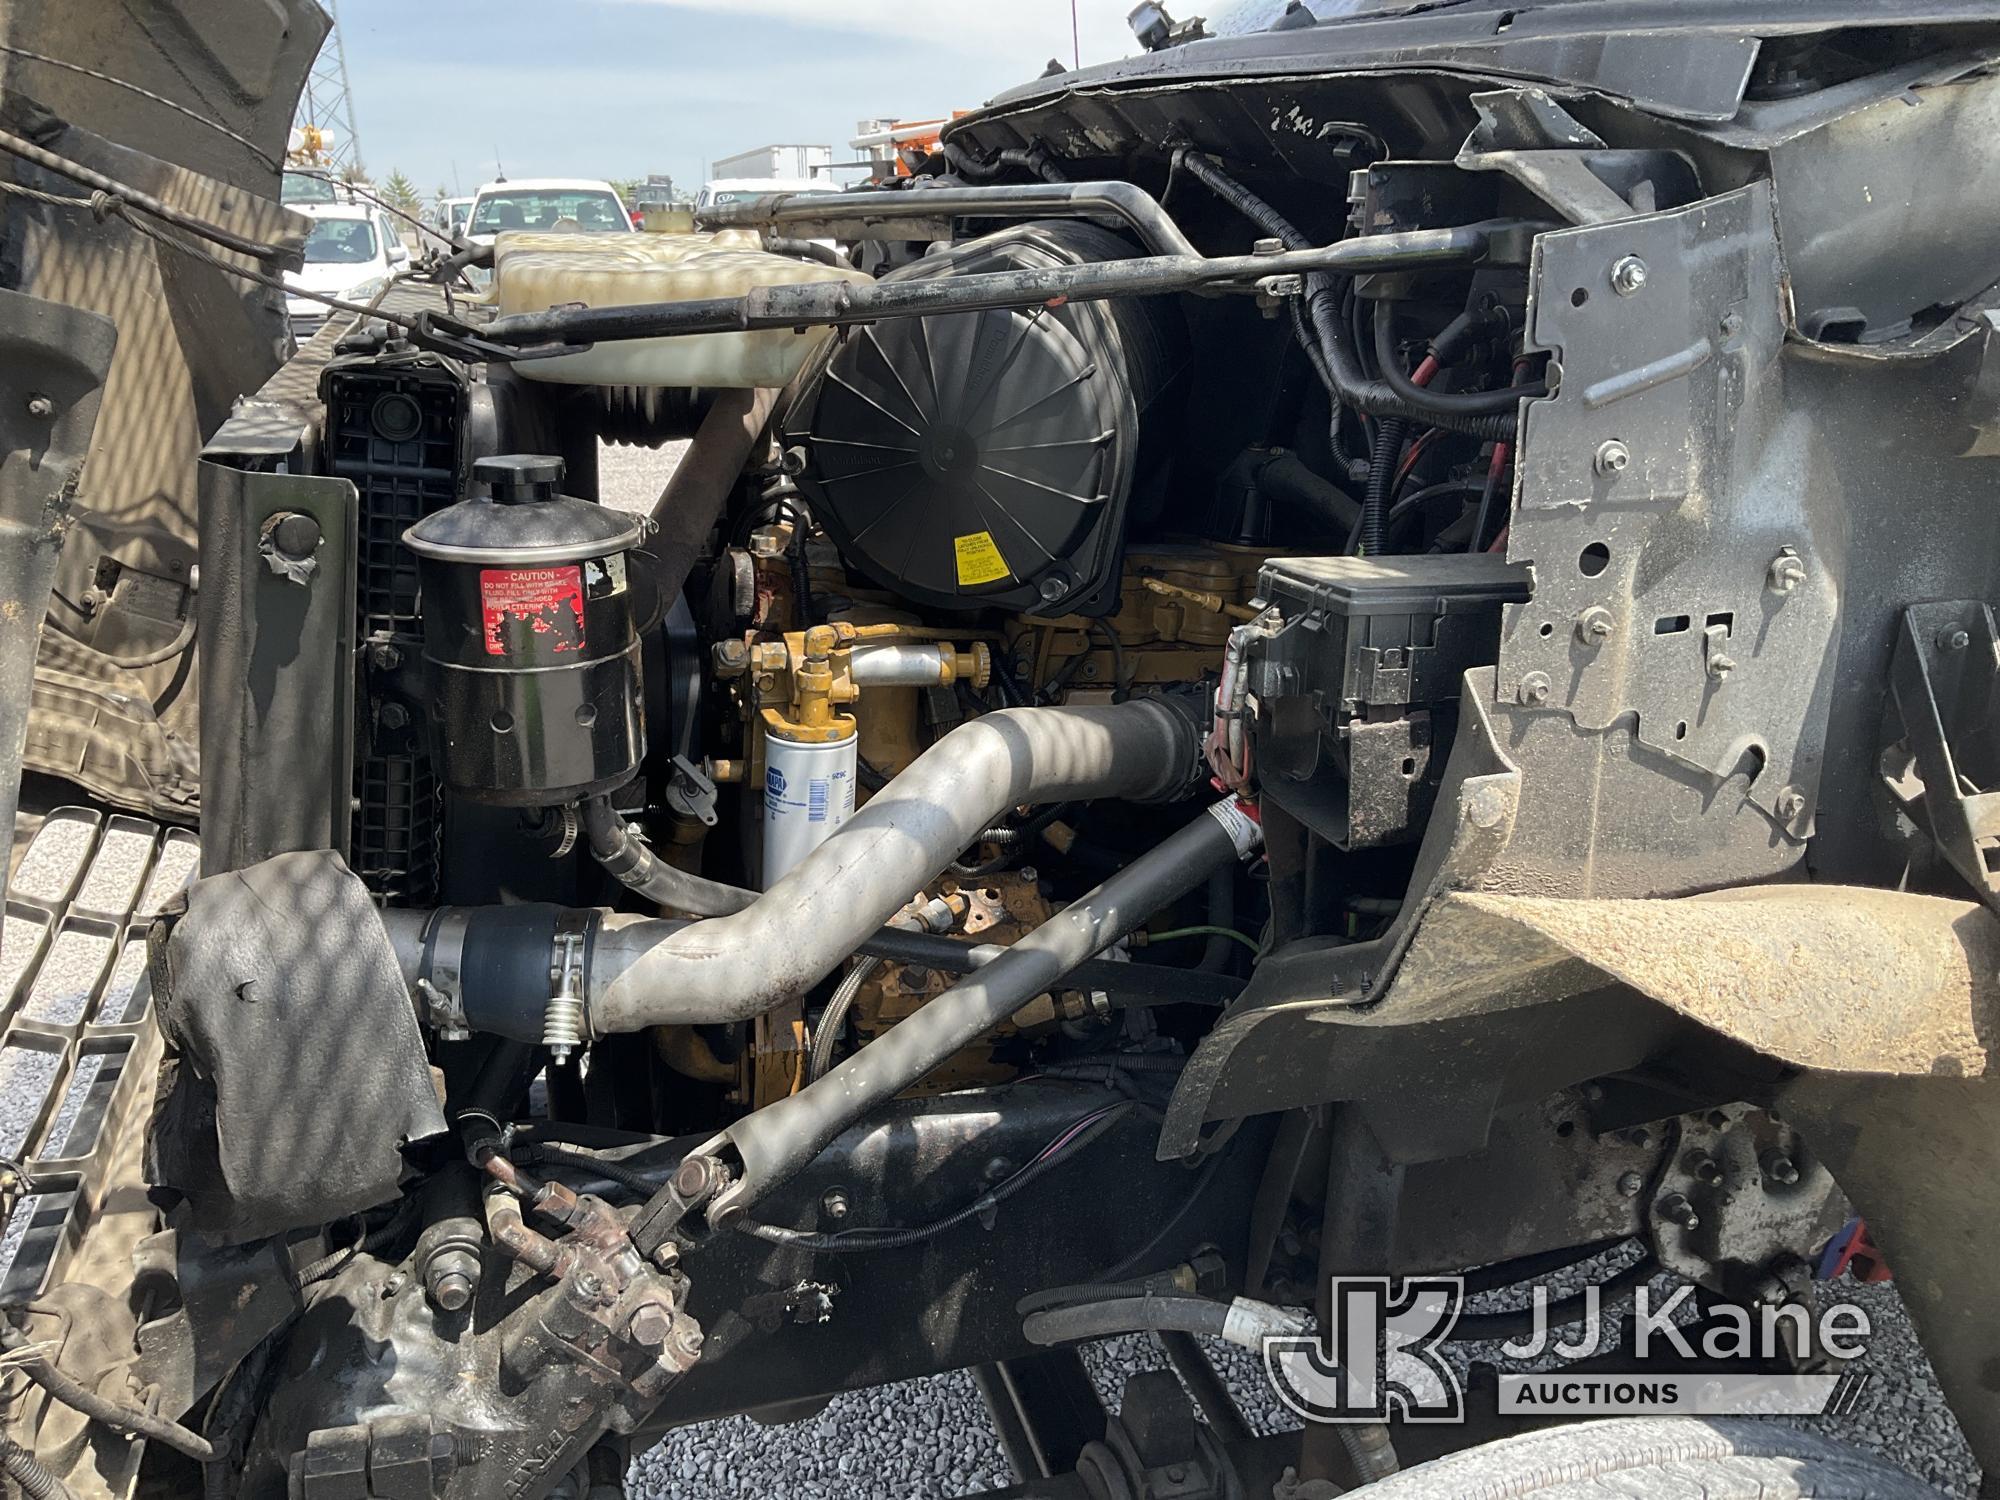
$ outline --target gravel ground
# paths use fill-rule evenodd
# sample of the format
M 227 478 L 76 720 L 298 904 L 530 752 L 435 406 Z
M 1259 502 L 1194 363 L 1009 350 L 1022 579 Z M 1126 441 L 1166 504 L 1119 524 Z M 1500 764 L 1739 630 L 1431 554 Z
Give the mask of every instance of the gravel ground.
M 20 1016 L 51 1026 L 68 1026 L 82 1019 L 111 958 L 115 938 L 73 926 L 60 931 L 42 962 Z
M 30 915 L 18 912 L 8 915 L 0 932 L 0 1014 L 4 1014 L 8 998 L 33 961 L 49 925 L 49 919 L 38 914 Z
M 12 1042 L 0 1051 L 0 1156 L 19 1157 L 38 1118 L 47 1095 L 61 1069 L 64 1052 L 59 1048 L 43 1048 Z
M 152 916 L 195 877 L 199 862 L 199 842 L 191 835 L 177 835 L 178 831 L 168 835 L 162 842 L 159 854 L 136 908 L 137 916 Z
M 131 912 L 151 859 L 157 831 L 152 825 L 116 820 L 108 828 L 73 903 L 77 909 L 121 919 Z
M 93 1024 L 100 1025 L 120 1024 L 139 1019 L 144 1014 L 146 999 L 138 991 L 147 974 L 148 952 L 144 937 L 134 937 L 127 940 L 108 981 Z
M 99 828 L 97 820 L 73 816 L 51 815 L 42 824 L 12 877 L 10 896 L 35 901 L 51 907 L 59 905 L 71 894 Z
M 635 1462 L 628 1479 L 633 1500 L 706 1500 L 713 1497 L 795 1500 L 826 1496 L 960 1496 L 1013 1483 L 969 1374 L 960 1373 L 837 1397 L 821 1415 L 790 1426 L 768 1429 L 741 1417 L 678 1431 Z M 1952 1500 L 1975 1500 L 1980 1473 L 1944 1400 L 1892 1285 L 1861 1286 L 1844 1279 L 1821 1292 L 1866 1308 L 1874 1330 L 1862 1368 L 1873 1375 L 1857 1408 L 1842 1419 L 1811 1419 L 1799 1424 L 1875 1452 L 1931 1484 Z M 1299 1420 L 1278 1401 L 1254 1356 L 1217 1340 L 1203 1343 L 1251 1429 L 1261 1435 L 1297 1429 Z M 1167 1368 L 1164 1356 L 1150 1337 L 1134 1336 L 1085 1347 L 1083 1360 L 1108 1408 L 1115 1409 L 1126 1380 L 1140 1371 Z M 1464 1380 L 1474 1362 L 1525 1369 L 1487 1344 L 1451 1348 L 1451 1362 Z

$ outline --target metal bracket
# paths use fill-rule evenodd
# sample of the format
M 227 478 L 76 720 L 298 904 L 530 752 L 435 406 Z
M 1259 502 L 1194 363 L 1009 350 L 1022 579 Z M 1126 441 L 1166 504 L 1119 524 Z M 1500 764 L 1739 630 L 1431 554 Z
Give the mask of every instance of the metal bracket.
M 1884 771 L 1888 788 L 1913 821 L 1928 828 L 1939 849 L 1987 905 L 2000 912 L 2000 758 L 2000 641 L 1992 608 L 1982 603 L 1961 601 L 1916 605 L 1905 612 L 1891 667 L 1890 694 L 1902 722 L 1901 761 Z

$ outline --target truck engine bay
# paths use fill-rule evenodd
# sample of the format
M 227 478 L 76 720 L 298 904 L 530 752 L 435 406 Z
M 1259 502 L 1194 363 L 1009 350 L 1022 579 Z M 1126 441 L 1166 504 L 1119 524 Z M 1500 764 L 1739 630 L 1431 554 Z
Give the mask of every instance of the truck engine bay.
M 950 1370 L 1008 1371 L 1122 1331 L 1258 1340 L 1327 1326 L 1329 1278 L 1455 1276 L 1492 1288 L 1630 1246 L 1606 1305 L 1665 1273 L 1716 1309 L 1808 1307 L 1828 1243 L 1866 1219 L 1976 1455 L 2000 1470 L 1989 1233 L 2000 1207 L 1993 728 L 2000 251 L 2000 11 L 1965 5 L 1900 18 L 1860 4 L 1641 6 L 1606 2 L 1285 23 L 1033 82 L 952 123 L 922 171 L 893 185 L 722 204 L 690 235 L 511 234 L 431 260 L 220 399 L 223 335 L 255 347 L 284 218 L 215 159 L 164 166 L 92 116 L 6 88 L 0 154 L 40 197 L 133 203 L 107 216 L 12 192 L 0 318 L 23 392 L 1 418 L 10 597 L 58 592 L 43 644 L 0 641 L 0 700 L 22 720 L 29 769 L 72 775 L 156 852 L 120 906 L 67 884 L 10 893 L 7 942 L 98 936 L 152 1014 L 9 1015 L 1 1049 L 52 1057 L 47 1109 L 1 1152 L 0 1346 L 22 1396 L 0 1438 L 26 1495 L 517 1497 L 611 1495 L 635 1447 L 671 1428 L 736 1413 L 798 1421 L 837 1393 Z M 1169 1497 L 1407 1491 L 1420 1463 L 1483 1439 L 1394 1420 L 1232 1439 L 1191 1374 L 1018 1494 Z M 147 441 L 119 427 L 147 376 L 110 295 L 62 295 L 63 266 L 116 242 L 224 329 L 181 369 L 212 415 L 159 510 L 71 527 L 65 513 Z M 649 512 L 599 504 L 599 444 L 688 447 Z M 68 1092 L 104 1143 L 74 1150 Z M 1781 1373 L 1838 1368 L 1806 1347 Z

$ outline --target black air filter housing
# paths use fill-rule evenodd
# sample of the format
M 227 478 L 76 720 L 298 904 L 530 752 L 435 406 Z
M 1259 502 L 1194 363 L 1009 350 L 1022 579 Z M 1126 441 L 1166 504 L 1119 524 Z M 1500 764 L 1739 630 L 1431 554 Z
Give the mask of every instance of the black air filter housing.
M 1189 352 L 1186 325 L 1174 298 L 1157 298 L 897 319 L 848 331 L 805 383 L 785 422 L 787 442 L 807 455 L 799 486 L 850 565 L 900 596 L 935 608 L 1102 614 L 1115 610 L 1126 512 L 1135 493 L 1161 483 Z M 891 278 L 900 280 L 1039 269 L 1132 256 L 1129 242 L 1090 224 L 1057 221 L 1008 230 L 929 257 Z

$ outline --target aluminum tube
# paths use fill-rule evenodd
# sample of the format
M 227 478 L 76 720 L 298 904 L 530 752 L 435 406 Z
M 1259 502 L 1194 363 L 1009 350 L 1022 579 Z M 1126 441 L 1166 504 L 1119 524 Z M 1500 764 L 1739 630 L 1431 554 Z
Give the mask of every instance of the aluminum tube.
M 852 954 L 1004 812 L 1015 805 L 1101 798 L 1164 798 L 1189 785 L 1198 766 L 1195 725 L 1189 716 L 1164 700 L 1145 699 L 1111 707 L 1018 709 L 985 715 L 940 740 L 747 910 L 664 934 L 645 918 L 613 915 L 602 923 L 591 946 L 587 990 L 590 1028 L 597 1035 L 632 1032 L 658 1026 L 747 1020 L 806 991 Z
M 870 223 L 954 217 L 1028 219 L 1059 217 L 1115 217 L 1132 228 L 1155 255 L 1198 256 L 1199 252 L 1167 211 L 1151 194 L 1127 181 L 1039 183 L 983 187 L 862 191 L 837 194 L 782 194 L 704 210 L 703 223 L 715 227 L 800 228 L 859 220 Z
M 710 1155 L 732 1147 L 743 1171 L 709 1209 L 710 1222 L 720 1224 L 792 1176 L 847 1127 L 916 1082 L 948 1058 L 1017 1012 L 1028 1000 L 1058 984 L 1065 975 L 1137 928 L 1150 916 L 1204 883 L 1212 870 L 1261 847 L 1260 828 L 1232 801 L 1218 804 L 1011 946 L 994 961 L 967 977 L 803 1090 L 752 1113 L 700 1149 Z
M 941 685 L 950 680 L 946 665 L 948 657 L 956 654 L 949 646 L 903 643 L 858 644 L 851 650 L 851 676 L 857 687 L 925 687 Z

